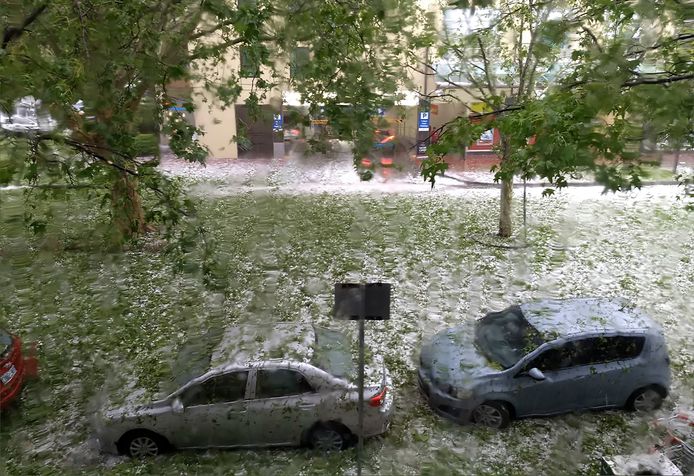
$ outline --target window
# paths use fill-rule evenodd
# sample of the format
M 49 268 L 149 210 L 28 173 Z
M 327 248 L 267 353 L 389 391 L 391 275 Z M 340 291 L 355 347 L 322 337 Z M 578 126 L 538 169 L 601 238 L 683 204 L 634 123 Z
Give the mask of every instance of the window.
M 525 371 L 535 367 L 542 371 L 554 371 L 574 366 L 589 365 L 635 358 L 640 355 L 646 338 L 638 336 L 615 336 L 583 339 L 567 343 L 563 346 L 545 351 L 525 367 Z
M 576 342 L 577 355 L 576 356 L 576 365 L 587 365 L 636 358 L 641 352 L 645 341 L 644 337 L 616 336 L 612 337 L 604 337 L 585 339 Z
M 260 62 L 257 56 L 255 56 L 252 49 L 248 47 L 240 47 L 240 68 L 239 73 L 241 77 L 257 77 L 259 74 Z
M 271 398 L 275 397 L 297 395 L 314 391 L 305 378 L 301 373 L 292 370 L 284 369 L 278 369 L 276 370 L 258 370 L 256 388 L 256 398 Z
M 574 361 L 576 349 L 573 343 L 570 342 L 562 346 L 546 350 L 527 365 L 524 370 L 527 371 L 534 367 L 544 372 L 549 371 L 556 371 L 561 369 L 568 368 L 574 365 Z
M 305 47 L 296 47 L 292 52 L 290 64 L 290 76 L 292 79 L 297 78 L 301 78 L 304 71 L 310 61 L 310 52 L 309 48 Z
M 509 368 L 516 364 L 521 358 L 544 343 L 538 331 L 528 323 L 517 306 L 513 306 L 501 312 L 490 313 L 476 323 L 475 334 L 475 346 L 490 360 L 499 364 L 504 368 Z
M 315 327 L 315 345 L 311 363 L 315 366 L 337 377 L 344 378 L 354 378 L 355 368 L 351 352 L 351 348 L 348 338 L 342 333 L 335 330 Z
M 181 398 L 184 405 L 187 406 L 206 405 L 232 402 L 245 399 L 245 395 L 248 372 L 235 372 L 226 374 L 211 378 L 200 384 L 192 387 L 185 391 Z

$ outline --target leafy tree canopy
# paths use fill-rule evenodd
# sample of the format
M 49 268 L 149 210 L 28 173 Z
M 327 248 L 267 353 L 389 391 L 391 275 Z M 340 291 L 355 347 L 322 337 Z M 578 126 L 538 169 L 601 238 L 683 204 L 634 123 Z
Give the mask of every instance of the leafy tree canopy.
M 138 136 L 138 125 L 150 110 L 157 127 L 170 136 L 171 149 L 180 157 L 193 162 L 204 162 L 207 152 L 195 139 L 205 132 L 190 126 L 180 116 L 165 120 L 165 111 L 172 101 L 168 89 L 174 81 L 202 85 L 220 108 L 233 106 L 242 92 L 238 73 L 217 74 L 240 49 L 259 67 L 246 103 L 253 113 L 271 90 L 288 82 L 286 63 L 297 46 L 309 49 L 311 59 L 300 76 L 291 78 L 292 86 L 314 110 L 322 106 L 341 136 L 353 139 L 361 151 L 370 132 L 370 117 L 375 108 L 394 99 L 406 79 L 403 67 L 406 52 L 427 40 L 423 19 L 414 0 L 306 0 L 302 1 L 152 0 L 125 2 L 117 0 L 5 0 L 0 10 L 0 107 L 9 115 L 18 99 L 28 96 L 41 100 L 42 112 L 58 121 L 53 130 L 27 131 L 0 129 L 0 185 L 23 182 L 32 186 L 30 195 L 40 198 L 64 187 L 88 187 L 95 198 L 109 206 L 114 243 L 140 236 L 153 224 L 168 235 L 180 237 L 181 218 L 193 213 L 190 202 L 185 199 L 180 185 L 158 173 L 153 161 L 136 157 L 148 139 Z M 40 230 L 43 218 L 28 215 L 28 222 Z M 182 106 L 191 112 L 195 106 L 191 99 Z
M 441 157 L 474 142 L 483 130 L 496 126 L 505 140 L 499 150 L 502 160 L 496 171 L 496 180 L 510 181 L 515 174 L 526 178 L 541 177 L 557 187 L 567 186 L 567 177 L 580 170 L 591 170 L 607 190 L 622 190 L 641 185 L 644 144 L 669 143 L 673 148 L 692 147 L 694 140 L 694 33 L 691 22 L 692 9 L 683 2 L 667 0 L 657 1 L 569 1 L 503 0 L 498 2 L 451 2 L 452 6 L 463 8 L 468 15 L 483 16 L 488 22 L 466 31 L 460 29 L 444 36 L 439 53 L 449 64 L 441 79 L 450 86 L 463 89 L 486 106 L 486 112 L 470 111 L 442 127 L 441 140 L 430 149 L 430 159 L 424 163 L 422 174 L 432 182 L 446 167 Z

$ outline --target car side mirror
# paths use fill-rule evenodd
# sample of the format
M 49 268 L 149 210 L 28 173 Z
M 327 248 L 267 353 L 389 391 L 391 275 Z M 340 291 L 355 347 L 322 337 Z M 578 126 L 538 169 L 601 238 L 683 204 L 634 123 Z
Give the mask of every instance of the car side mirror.
M 533 368 L 528 371 L 528 375 L 535 380 L 541 381 L 546 379 L 546 377 L 543 373 L 543 372 L 536 368 Z
M 180 398 L 178 397 L 173 400 L 171 405 L 172 409 L 173 414 L 180 414 L 184 413 L 185 408 Z

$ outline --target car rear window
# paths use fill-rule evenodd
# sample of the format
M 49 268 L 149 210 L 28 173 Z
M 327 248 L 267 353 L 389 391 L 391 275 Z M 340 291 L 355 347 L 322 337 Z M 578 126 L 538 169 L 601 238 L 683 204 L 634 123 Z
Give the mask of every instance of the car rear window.
M 0 358 L 4 358 L 9 352 L 11 348 L 12 342 L 12 336 L 4 330 L 0 329 Z
M 315 330 L 315 345 L 311 363 L 315 366 L 339 378 L 352 378 L 354 374 L 355 368 L 348 338 L 341 332 L 334 330 L 316 327 Z

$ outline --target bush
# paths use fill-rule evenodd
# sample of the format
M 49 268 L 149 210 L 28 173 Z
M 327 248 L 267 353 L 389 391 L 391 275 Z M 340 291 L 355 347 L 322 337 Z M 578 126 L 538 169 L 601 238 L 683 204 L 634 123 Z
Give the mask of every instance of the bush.
M 154 134 L 140 134 L 135 137 L 134 144 L 135 157 L 152 156 L 159 157 L 159 142 L 158 137 Z

